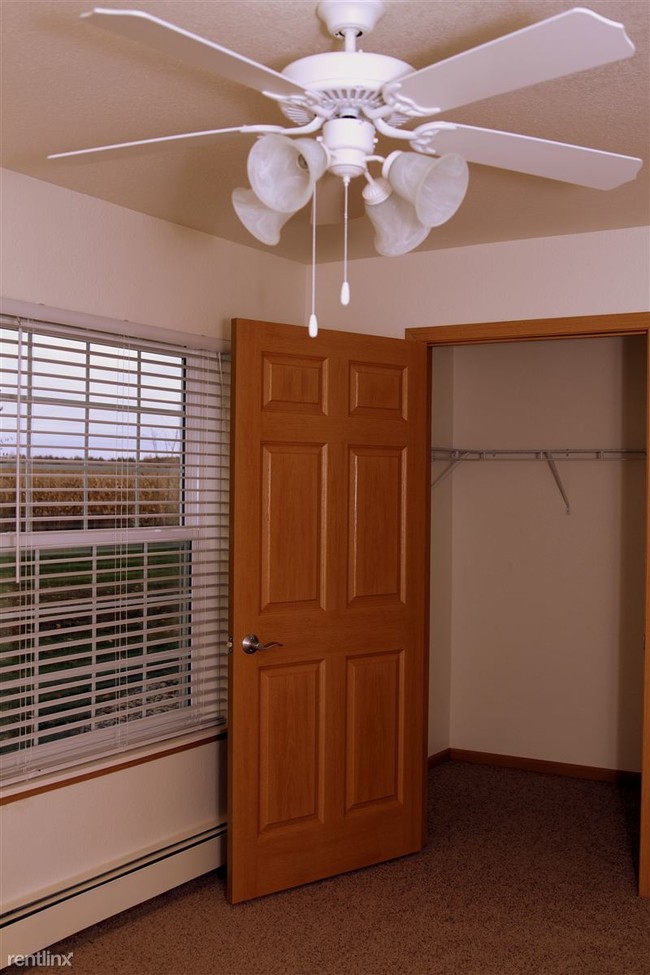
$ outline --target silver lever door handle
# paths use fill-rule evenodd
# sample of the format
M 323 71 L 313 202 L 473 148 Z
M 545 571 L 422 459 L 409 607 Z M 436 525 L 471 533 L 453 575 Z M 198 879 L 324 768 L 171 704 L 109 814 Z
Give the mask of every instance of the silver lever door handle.
M 264 644 L 260 642 L 255 634 L 249 634 L 242 639 L 242 649 L 247 654 L 252 654 L 262 650 L 267 650 L 273 647 L 283 647 L 282 643 L 274 641 Z

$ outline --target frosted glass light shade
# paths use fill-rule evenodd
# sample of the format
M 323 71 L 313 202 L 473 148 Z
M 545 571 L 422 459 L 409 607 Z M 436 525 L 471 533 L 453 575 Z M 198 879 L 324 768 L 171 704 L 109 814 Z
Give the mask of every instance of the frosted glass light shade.
M 280 239 L 280 232 L 285 223 L 292 217 L 293 213 L 281 213 L 268 207 L 258 199 L 256 195 L 251 189 L 237 188 L 233 192 L 231 197 L 234 209 L 242 223 L 251 234 L 266 245 L 276 245 Z
M 363 192 L 366 213 L 375 228 L 375 249 L 383 256 L 397 256 L 411 251 L 426 239 L 431 229 L 418 220 L 414 207 L 395 193 L 383 178 L 366 187 Z
M 293 213 L 305 206 L 312 196 L 314 184 L 325 172 L 328 160 L 326 150 L 313 139 L 295 139 L 275 134 L 268 134 L 259 139 L 253 146 L 249 154 L 247 166 L 250 183 L 259 200 L 268 207 L 279 212 Z
M 430 228 L 443 224 L 453 216 L 462 203 L 468 186 L 469 172 L 466 161 L 459 154 L 449 154 L 435 159 L 411 152 L 394 152 L 386 161 L 383 171 L 393 189 L 414 206 L 419 220 Z

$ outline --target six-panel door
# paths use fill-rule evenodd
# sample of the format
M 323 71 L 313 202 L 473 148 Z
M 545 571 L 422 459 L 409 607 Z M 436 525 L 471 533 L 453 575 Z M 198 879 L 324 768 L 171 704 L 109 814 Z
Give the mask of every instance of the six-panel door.
M 423 842 L 426 693 L 428 419 L 426 350 L 419 343 L 323 330 L 314 341 L 299 327 L 240 321 L 235 324 L 233 490 L 231 705 L 229 719 L 229 895 L 238 901 L 418 850 Z M 240 648 L 244 635 L 283 644 L 248 656 Z

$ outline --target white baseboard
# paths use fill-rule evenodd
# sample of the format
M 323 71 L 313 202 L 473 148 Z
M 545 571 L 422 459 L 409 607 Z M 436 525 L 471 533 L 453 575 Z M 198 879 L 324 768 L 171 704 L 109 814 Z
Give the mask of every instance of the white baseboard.
M 22 906 L 3 915 L 0 933 L 0 968 L 10 964 L 10 956 L 32 955 L 87 927 L 132 907 L 218 867 L 225 863 L 226 828 L 224 824 L 139 858 L 135 858 L 116 869 L 101 873 L 83 883 Z

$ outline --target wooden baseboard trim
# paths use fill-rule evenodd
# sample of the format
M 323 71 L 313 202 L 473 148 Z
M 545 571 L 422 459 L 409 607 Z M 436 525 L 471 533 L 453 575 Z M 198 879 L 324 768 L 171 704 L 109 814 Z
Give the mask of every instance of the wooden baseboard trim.
M 429 757 L 427 765 L 431 768 L 447 761 L 454 761 L 495 766 L 598 781 L 613 782 L 621 784 L 638 783 L 641 777 L 640 772 L 594 767 L 544 760 L 461 749 L 449 748 Z
M 451 757 L 451 749 L 447 748 L 440 751 L 428 757 L 427 763 L 429 769 L 449 761 Z

